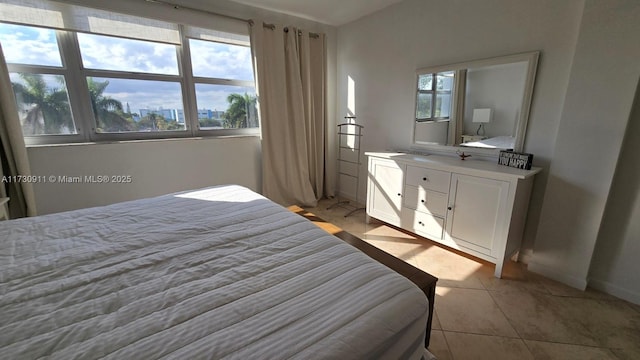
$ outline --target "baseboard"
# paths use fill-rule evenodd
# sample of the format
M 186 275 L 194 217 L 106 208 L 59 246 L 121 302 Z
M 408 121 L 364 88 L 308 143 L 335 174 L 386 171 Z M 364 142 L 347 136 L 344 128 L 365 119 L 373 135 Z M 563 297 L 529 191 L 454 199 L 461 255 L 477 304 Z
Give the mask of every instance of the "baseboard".
M 591 288 L 604 292 L 624 300 L 640 305 L 640 292 L 632 291 L 610 283 L 608 282 L 594 279 L 590 279 L 588 283 Z
M 544 276 L 580 290 L 585 290 L 587 286 L 587 279 L 573 276 L 561 272 L 554 268 L 531 261 L 528 264 L 527 269 L 532 272 L 537 273 Z
M 517 261 L 525 264 L 529 264 L 532 262 L 533 258 L 533 250 L 531 249 L 525 249 L 527 250 L 522 250 L 518 252 L 517 257 Z

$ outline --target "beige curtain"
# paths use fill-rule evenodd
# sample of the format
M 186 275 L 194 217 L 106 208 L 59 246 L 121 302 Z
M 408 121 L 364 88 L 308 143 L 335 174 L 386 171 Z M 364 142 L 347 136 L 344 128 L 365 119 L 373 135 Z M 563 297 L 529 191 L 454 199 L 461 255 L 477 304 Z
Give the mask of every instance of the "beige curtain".
M 251 43 L 256 71 L 257 91 L 262 134 L 263 195 L 283 205 L 315 206 L 323 195 L 325 174 L 326 90 L 326 70 L 325 39 L 324 34 L 313 34 L 291 27 L 286 28 L 278 25 L 263 26 L 263 22 L 257 20 L 251 27 Z
M 31 175 L 26 149 L 10 80 L 1 45 L 0 46 L 0 161 L 0 178 L 8 179 L 7 177 L 20 175 L 27 176 Z M 28 182 L 20 182 L 6 181 L 0 183 L 0 197 L 10 197 L 9 206 L 9 217 L 14 218 L 36 215 L 35 197 L 32 184 Z

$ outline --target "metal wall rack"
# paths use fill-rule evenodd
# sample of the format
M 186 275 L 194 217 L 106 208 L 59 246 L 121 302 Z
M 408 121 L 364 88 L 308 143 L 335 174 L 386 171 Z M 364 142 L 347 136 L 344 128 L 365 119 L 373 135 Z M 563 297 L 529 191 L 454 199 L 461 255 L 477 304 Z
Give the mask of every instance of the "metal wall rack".
M 355 123 L 356 116 L 346 116 L 345 122 L 337 125 L 338 130 L 337 132 L 339 139 L 338 143 L 337 166 L 338 179 L 337 184 L 337 202 L 326 209 L 341 207 L 350 211 L 343 217 L 347 217 L 359 210 L 363 210 L 366 208 L 357 206 L 357 199 L 359 188 L 359 178 L 361 159 L 361 142 L 363 126 Z M 353 205 L 348 199 L 341 199 L 340 190 L 341 176 L 345 176 L 355 181 L 355 197 L 356 201 Z M 350 152 L 352 156 L 347 156 Z

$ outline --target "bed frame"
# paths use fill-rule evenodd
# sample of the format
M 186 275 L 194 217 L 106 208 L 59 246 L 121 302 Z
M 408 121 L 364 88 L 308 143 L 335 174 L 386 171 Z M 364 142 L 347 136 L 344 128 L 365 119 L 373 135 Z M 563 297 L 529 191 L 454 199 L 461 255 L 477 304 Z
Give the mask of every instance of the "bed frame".
M 297 206 L 291 206 L 288 209 L 302 216 L 315 223 L 322 228 L 328 231 L 345 242 L 355 247 L 370 257 L 390 268 L 414 283 L 423 291 L 429 302 L 429 316 L 427 324 L 425 340 L 425 348 L 429 347 L 434 307 L 435 293 L 437 278 L 378 248 L 339 228 L 332 225 L 323 219 Z M 322 223 L 329 225 L 330 231 Z

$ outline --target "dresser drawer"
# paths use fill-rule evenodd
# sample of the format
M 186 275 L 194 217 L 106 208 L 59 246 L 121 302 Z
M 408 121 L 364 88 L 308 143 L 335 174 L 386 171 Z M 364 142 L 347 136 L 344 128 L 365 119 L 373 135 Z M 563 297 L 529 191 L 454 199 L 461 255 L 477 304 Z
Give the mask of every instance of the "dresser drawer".
M 419 186 L 425 189 L 436 191 L 443 193 L 448 193 L 449 189 L 451 173 L 449 172 L 412 166 L 407 166 L 406 181 L 406 185 Z
M 427 190 L 421 187 L 411 186 L 407 185 L 405 188 L 405 194 L 403 198 L 403 205 L 409 208 L 428 213 L 444 217 L 446 213 L 448 198 L 448 194 L 444 193 Z
M 430 214 L 423 213 L 416 211 L 411 211 L 405 208 L 403 214 L 406 218 L 405 223 L 410 229 L 412 231 L 421 236 L 434 240 L 442 240 L 444 229 L 444 219 Z

